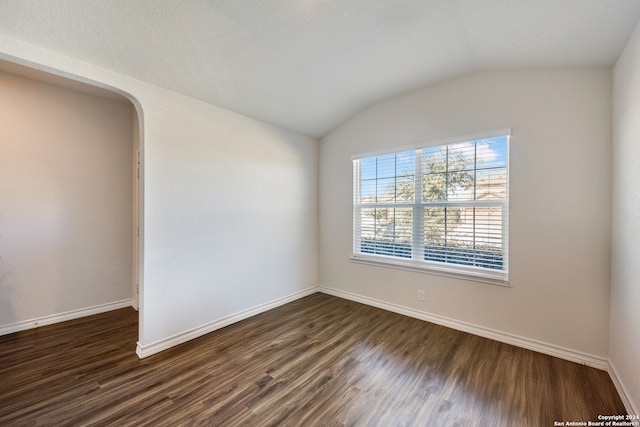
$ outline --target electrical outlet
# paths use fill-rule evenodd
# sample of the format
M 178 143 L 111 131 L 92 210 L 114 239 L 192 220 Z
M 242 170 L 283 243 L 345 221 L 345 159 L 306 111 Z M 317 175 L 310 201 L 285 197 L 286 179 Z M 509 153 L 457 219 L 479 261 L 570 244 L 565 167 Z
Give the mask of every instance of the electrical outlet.
M 422 302 L 425 302 L 426 300 L 426 294 L 425 290 L 418 290 L 418 300 Z

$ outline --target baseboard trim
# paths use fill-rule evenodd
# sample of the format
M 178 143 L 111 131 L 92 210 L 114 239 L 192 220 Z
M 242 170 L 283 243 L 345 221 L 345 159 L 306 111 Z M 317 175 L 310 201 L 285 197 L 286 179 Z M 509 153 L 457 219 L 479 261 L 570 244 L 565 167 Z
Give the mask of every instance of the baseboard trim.
M 241 311 L 205 324 L 143 346 L 139 341 L 137 344 L 136 353 L 140 359 L 145 358 L 154 354 L 199 337 L 237 322 L 304 297 L 318 292 L 318 287 L 312 287 L 294 293 Z
M 596 368 L 602 370 L 608 370 L 608 363 L 607 359 L 536 340 L 499 331 L 441 316 L 420 311 L 353 293 L 321 286 L 317 289 L 323 293 L 365 304 L 393 312 L 444 326 L 497 341 L 556 357 Z
M 635 406 L 629 397 L 629 395 L 615 367 L 609 358 L 607 362 L 607 369 L 617 391 L 624 405 L 628 415 L 640 415 L 640 408 L 635 407 Z
M 53 324 L 106 312 L 127 307 L 132 306 L 132 299 L 123 300 L 94 306 L 51 315 L 44 316 L 14 323 L 6 325 L 0 326 L 0 336 L 4 335 Z

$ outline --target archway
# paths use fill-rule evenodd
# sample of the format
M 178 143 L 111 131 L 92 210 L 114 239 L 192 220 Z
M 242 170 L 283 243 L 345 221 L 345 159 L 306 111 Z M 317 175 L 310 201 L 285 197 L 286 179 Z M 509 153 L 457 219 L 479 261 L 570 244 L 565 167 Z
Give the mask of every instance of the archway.
M 0 300 L 3 316 L 0 320 L 0 335 L 110 310 L 127 303 L 137 309 L 141 306 L 137 291 L 142 287 L 143 189 L 142 111 L 135 98 L 115 89 L 76 80 L 32 67 L 0 59 L 0 72 L 7 92 L 3 127 L 7 133 L 3 139 L 5 166 L 3 170 L 4 205 L 0 235 L 0 255 L 2 259 L 0 279 Z M 115 291 L 109 288 L 110 281 L 122 281 L 127 273 L 128 298 L 113 297 Z M 128 244 L 128 268 L 120 261 L 109 257 Z M 124 170 L 128 171 L 128 192 L 122 191 Z M 71 129 L 65 127 L 68 121 L 86 123 Z M 93 277 L 101 289 L 90 290 Z M 96 186 L 95 195 L 88 191 L 92 180 Z M 116 163 L 118 172 L 109 171 Z M 118 200 L 118 211 L 111 205 Z M 21 126 L 29 132 L 15 131 Z M 24 284 L 38 282 L 33 288 Z M 83 146 L 85 140 L 94 145 Z M 118 130 L 118 123 L 126 123 Z

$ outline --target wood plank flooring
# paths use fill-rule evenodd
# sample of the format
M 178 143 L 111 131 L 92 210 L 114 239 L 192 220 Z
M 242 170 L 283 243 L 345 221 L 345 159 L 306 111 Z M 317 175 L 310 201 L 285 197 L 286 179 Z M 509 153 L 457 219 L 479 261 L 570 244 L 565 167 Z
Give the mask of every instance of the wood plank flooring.
M 323 294 L 314 294 L 140 361 L 134 353 L 137 336 L 137 313 L 129 308 L 0 337 L 0 426 L 78 426 L 82 425 L 153 426 L 484 426 L 553 426 L 555 421 L 596 421 L 598 415 L 625 414 L 625 409 L 606 372 Z

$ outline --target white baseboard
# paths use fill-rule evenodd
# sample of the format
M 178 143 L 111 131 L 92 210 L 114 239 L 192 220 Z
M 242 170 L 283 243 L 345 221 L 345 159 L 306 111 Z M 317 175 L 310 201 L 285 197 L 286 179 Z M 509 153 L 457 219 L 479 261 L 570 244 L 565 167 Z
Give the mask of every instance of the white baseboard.
M 94 306 L 51 315 L 44 316 L 14 323 L 0 326 L 0 336 L 43 326 L 62 322 L 79 318 L 93 315 L 131 306 L 133 302 L 129 299 L 107 303 Z
M 608 370 L 608 361 L 604 358 L 592 355 L 551 344 L 475 325 L 438 315 L 427 313 L 406 307 L 336 289 L 321 286 L 318 291 L 331 295 L 361 303 L 411 317 L 448 327 L 465 332 L 541 353 L 604 370 Z
M 143 345 L 138 341 L 136 351 L 139 358 L 144 358 L 188 341 L 199 337 L 237 322 L 304 297 L 312 294 L 318 292 L 318 287 L 312 287 L 307 289 L 243 310 L 239 312 L 213 321 L 186 331 L 149 344 Z
M 615 367 L 609 359 L 607 362 L 608 369 L 607 369 L 614 384 L 622 400 L 628 415 L 640 415 L 640 408 L 636 407 L 631 400 L 625 386 L 621 380 L 619 375 Z

